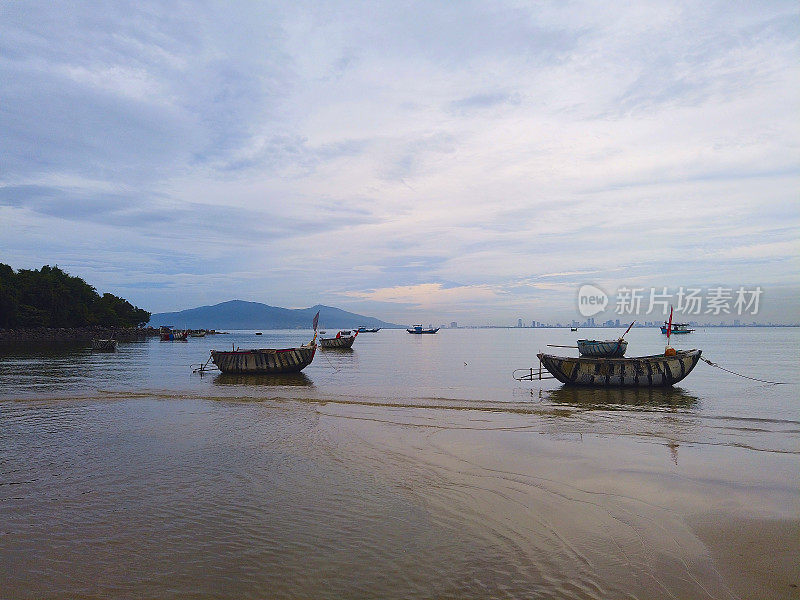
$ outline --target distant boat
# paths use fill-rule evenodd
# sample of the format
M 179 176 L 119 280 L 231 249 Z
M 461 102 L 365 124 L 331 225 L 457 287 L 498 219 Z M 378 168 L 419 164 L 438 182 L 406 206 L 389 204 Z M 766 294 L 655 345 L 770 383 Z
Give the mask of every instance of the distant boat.
M 378 332 L 381 328 L 366 328 L 365 326 L 361 326 L 357 328 L 357 332 L 360 333 L 374 333 Z
M 192 337 L 205 337 L 207 332 L 205 331 L 207 330 L 190 330 L 188 334 Z
M 625 339 L 600 341 L 596 340 L 577 340 L 577 345 L 580 355 L 584 356 L 605 357 L 619 357 L 624 356 L 628 343 Z
M 571 331 L 574 332 L 578 331 L 578 328 L 577 327 L 573 327 L 572 326 Z
M 117 349 L 117 340 L 111 339 L 92 339 L 91 345 L 93 351 L 104 352 L 115 352 Z
M 159 331 L 160 339 L 162 341 L 186 341 L 189 334 L 189 330 L 176 330 L 169 326 L 162 326 Z
M 327 349 L 337 348 L 338 349 L 347 349 L 351 348 L 358 334 L 358 330 L 354 335 L 350 330 L 344 330 L 337 332 L 337 336 L 330 338 L 320 337 L 320 347 Z
M 255 332 L 255 335 L 259 335 L 257 336 L 263 335 L 262 332 Z
M 317 348 L 317 328 L 319 316 L 319 311 L 313 319 L 314 337 L 312 341 L 299 347 L 280 349 L 254 349 L 246 350 L 238 349 L 227 351 L 221 351 L 211 350 L 211 361 L 224 373 L 248 374 L 252 373 L 265 374 L 294 373 L 300 371 L 312 362 Z
M 425 328 L 421 325 L 415 325 L 411 328 L 406 329 L 407 332 L 413 334 L 434 334 L 438 332 L 440 328 Z
M 691 329 L 689 323 L 673 323 L 671 329 L 671 334 L 687 334 L 696 330 Z M 668 331 L 668 323 L 665 321 L 661 328 L 661 332 L 666 335 Z
M 537 356 L 548 371 L 557 379 L 566 385 L 575 385 L 601 387 L 662 387 L 671 386 L 685 378 L 694 368 L 700 359 L 702 351 L 696 350 L 676 351 L 674 355 L 657 355 L 628 358 L 583 357 L 577 358 L 561 357 L 539 353 Z

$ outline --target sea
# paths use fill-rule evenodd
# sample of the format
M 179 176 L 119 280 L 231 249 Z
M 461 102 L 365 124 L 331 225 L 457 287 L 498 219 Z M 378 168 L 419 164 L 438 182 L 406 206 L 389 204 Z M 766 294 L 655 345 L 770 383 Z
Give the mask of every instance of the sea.
M 401 329 L 359 334 L 352 350 L 318 350 L 312 364 L 298 374 L 281 376 L 227 375 L 214 371 L 196 372 L 214 349 L 291 347 L 311 341 L 312 331 L 237 331 L 181 341 L 120 342 L 117 353 L 94 353 L 87 344 L 0 345 L 0 598 L 797 598 L 800 543 L 800 328 L 702 328 L 671 339 L 676 349 L 698 348 L 716 367 L 701 361 L 688 377 L 672 388 L 596 389 L 567 387 L 554 380 L 519 381 L 515 376 L 539 372 L 538 352 L 576 357 L 576 338 L 617 339 L 624 329 L 441 329 L 437 335 L 410 335 Z M 664 353 L 665 337 L 658 328 L 633 328 L 627 335 L 629 356 Z

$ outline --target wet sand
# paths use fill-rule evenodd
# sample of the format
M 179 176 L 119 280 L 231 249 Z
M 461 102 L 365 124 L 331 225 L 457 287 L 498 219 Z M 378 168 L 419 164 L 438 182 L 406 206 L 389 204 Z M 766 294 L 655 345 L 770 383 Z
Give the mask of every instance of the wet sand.
M 523 576 L 542 597 L 606 598 L 797 598 L 800 581 L 800 513 L 798 506 L 797 455 L 695 443 L 681 444 L 656 433 L 640 432 L 595 433 L 575 432 L 558 414 L 544 420 L 495 415 L 443 412 L 433 415 L 396 409 L 391 416 L 379 411 L 370 414 L 335 405 L 329 413 L 346 422 L 347 436 L 392 457 L 391 465 L 402 465 L 401 473 L 426 471 L 428 483 L 414 481 L 408 488 L 439 519 L 479 538 L 488 537 L 506 546 Z
M 321 400 L 119 397 L 5 402 L 0 407 L 0 584 L 4 597 L 298 598 L 576 598 L 697 599 L 796 598 L 798 535 L 798 453 L 753 447 L 712 419 L 713 437 L 701 418 L 670 410 L 596 410 L 527 403 L 522 407 L 437 407 L 433 399 L 420 406 L 337 399 Z M 719 443 L 733 434 L 735 443 Z
M 780 599 L 800 599 L 800 520 L 777 520 L 737 518 L 726 513 L 714 513 L 690 518 L 690 526 L 707 547 L 714 560 L 714 564 L 733 591 L 741 598 Z

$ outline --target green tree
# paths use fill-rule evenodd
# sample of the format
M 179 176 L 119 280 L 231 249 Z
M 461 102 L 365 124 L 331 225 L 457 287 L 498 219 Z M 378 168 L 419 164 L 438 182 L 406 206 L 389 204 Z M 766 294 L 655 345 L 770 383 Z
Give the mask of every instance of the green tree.
M 108 293 L 101 297 L 94 288 L 78 277 L 70 276 L 58 267 L 44 266 L 39 270 L 20 270 L 16 272 L 8 265 L 0 264 L 0 328 L 29 327 L 77 327 L 89 325 L 97 325 L 113 327 L 131 327 L 141 325 L 149 321 L 150 313 L 132 305 L 128 301 Z

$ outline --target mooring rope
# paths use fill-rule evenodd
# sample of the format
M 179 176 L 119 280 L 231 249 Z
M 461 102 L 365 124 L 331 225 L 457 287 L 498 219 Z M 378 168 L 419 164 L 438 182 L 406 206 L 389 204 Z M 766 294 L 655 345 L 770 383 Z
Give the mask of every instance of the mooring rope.
M 210 356 L 206 363 L 198 363 L 190 365 L 193 373 L 200 373 L 201 375 L 208 371 L 210 371 L 219 368 L 215 365 L 212 367 L 207 366 L 212 359 Z
M 701 357 L 701 360 L 705 362 L 711 366 L 718 368 L 722 370 L 740 377 L 755 381 L 761 382 L 774 385 L 796 385 L 798 382 L 782 382 L 770 381 L 752 377 L 735 372 L 731 370 L 725 368 L 707 359 L 708 358 Z

